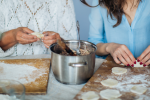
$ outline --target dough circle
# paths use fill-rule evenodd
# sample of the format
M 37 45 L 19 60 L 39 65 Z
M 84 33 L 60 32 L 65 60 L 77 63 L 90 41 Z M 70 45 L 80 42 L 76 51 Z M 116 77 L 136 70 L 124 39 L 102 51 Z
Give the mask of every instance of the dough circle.
M 0 87 L 5 87 L 9 85 L 10 85 L 10 81 L 6 80 L 0 80 Z
M 113 79 L 108 79 L 101 81 L 101 83 L 103 86 L 114 87 L 118 84 L 118 81 Z
M 123 74 L 127 72 L 127 69 L 126 68 L 114 67 L 112 69 L 112 73 L 119 75 Z
M 104 90 L 100 92 L 100 96 L 105 99 L 108 99 L 109 100 L 117 98 L 121 96 L 120 92 L 117 90 L 109 89 L 105 89 L 107 90 Z
M 84 92 L 81 96 L 81 99 L 84 100 L 97 100 L 101 97 L 97 96 L 99 95 L 94 92 L 95 91 L 90 91 L 85 93 Z
M 45 37 L 44 36 L 44 35 L 38 32 L 35 32 L 31 33 L 31 35 L 35 35 L 36 36 L 39 38 Z
M 135 87 L 134 85 L 131 89 L 131 92 L 138 94 L 142 94 L 146 92 L 147 90 L 147 88 L 142 86 L 135 85 Z

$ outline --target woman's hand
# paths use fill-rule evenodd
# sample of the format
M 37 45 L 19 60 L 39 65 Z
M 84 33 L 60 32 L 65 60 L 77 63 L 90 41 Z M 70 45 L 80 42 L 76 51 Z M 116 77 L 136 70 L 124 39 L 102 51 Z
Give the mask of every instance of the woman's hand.
M 149 65 L 150 63 L 150 44 L 141 55 L 136 59 L 138 59 L 138 63 L 139 61 L 142 66 L 142 63 L 144 67 Z
M 111 43 L 107 46 L 106 51 L 109 52 L 111 54 L 114 60 L 117 64 L 121 64 L 122 63 L 126 65 L 126 66 L 130 66 L 134 67 L 134 65 L 136 62 L 136 60 L 130 51 L 127 47 L 126 45 L 119 44 L 115 43 Z
M 59 34 L 55 32 L 51 31 L 45 31 L 47 32 L 43 32 L 44 36 L 44 38 L 42 38 L 44 44 L 46 48 L 49 48 L 50 45 L 58 41 L 57 40 L 57 39 L 61 39 Z
M 22 44 L 27 44 L 32 43 L 37 41 L 39 39 L 35 36 L 32 35 L 28 35 L 34 32 L 33 31 L 25 27 L 20 27 L 14 30 L 13 31 L 14 37 L 16 42 Z

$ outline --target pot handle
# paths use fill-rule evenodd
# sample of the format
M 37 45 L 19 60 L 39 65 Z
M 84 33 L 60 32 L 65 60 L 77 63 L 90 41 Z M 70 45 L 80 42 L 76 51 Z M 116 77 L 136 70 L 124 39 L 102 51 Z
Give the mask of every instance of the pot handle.
M 82 67 L 88 64 L 85 62 L 81 62 L 79 63 L 69 63 L 69 66 L 74 67 Z

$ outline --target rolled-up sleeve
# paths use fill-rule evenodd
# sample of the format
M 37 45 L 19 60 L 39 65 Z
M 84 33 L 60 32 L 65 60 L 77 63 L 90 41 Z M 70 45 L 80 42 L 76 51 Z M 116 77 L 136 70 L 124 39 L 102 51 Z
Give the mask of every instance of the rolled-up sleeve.
M 100 10 L 100 6 L 96 6 L 98 7 L 94 7 L 91 9 L 91 13 L 89 17 L 90 25 L 89 36 L 88 41 L 94 43 L 95 45 L 99 43 L 104 43 L 104 23 Z M 93 5 L 94 6 L 98 4 L 98 0 L 93 0 L 92 6 Z

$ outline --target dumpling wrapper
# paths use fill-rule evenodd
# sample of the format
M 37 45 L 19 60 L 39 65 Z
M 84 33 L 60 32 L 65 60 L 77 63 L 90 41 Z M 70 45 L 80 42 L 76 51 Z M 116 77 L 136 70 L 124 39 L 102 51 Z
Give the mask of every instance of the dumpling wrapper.
M 81 95 L 81 99 L 84 100 L 98 100 L 100 98 L 98 94 L 97 95 L 94 91 L 91 91 L 84 93 Z
M 131 89 L 131 92 L 138 94 L 142 94 L 146 92 L 147 90 L 147 88 L 142 86 L 135 85 L 135 87 L 134 85 Z
M 117 90 L 109 89 L 105 89 L 107 90 L 102 90 L 100 93 L 100 95 L 102 98 L 110 100 L 113 99 L 117 98 L 121 96 L 120 92 Z
M 114 67 L 112 69 L 112 73 L 119 75 L 123 74 L 127 72 L 127 69 L 126 68 Z
M 45 35 L 38 32 L 34 32 L 29 35 L 34 35 L 38 37 L 39 38 L 43 38 L 44 36 Z
M 101 84 L 104 86 L 113 87 L 117 86 L 118 82 L 117 80 L 111 79 L 107 79 L 102 81 L 101 80 Z

